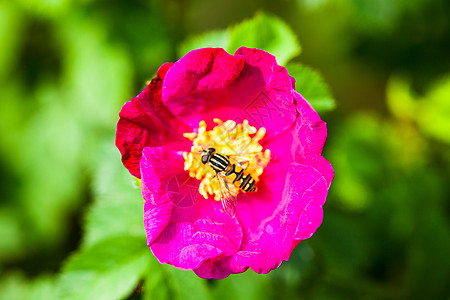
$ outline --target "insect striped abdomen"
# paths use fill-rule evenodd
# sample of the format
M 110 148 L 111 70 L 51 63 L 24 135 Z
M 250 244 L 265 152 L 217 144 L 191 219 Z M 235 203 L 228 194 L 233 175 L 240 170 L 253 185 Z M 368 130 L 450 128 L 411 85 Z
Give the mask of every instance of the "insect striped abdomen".
M 239 188 L 245 192 L 256 192 L 256 183 L 255 179 L 242 168 L 240 171 L 236 171 L 236 164 L 230 162 L 228 157 L 223 155 L 216 152 L 214 148 L 208 148 L 208 150 L 203 150 L 202 159 L 201 159 L 203 164 L 207 164 L 213 168 L 217 172 L 224 172 L 226 177 L 228 177 L 234 174 L 235 175 L 232 184 L 239 183 L 240 182 Z M 231 182 L 231 176 L 230 179 Z

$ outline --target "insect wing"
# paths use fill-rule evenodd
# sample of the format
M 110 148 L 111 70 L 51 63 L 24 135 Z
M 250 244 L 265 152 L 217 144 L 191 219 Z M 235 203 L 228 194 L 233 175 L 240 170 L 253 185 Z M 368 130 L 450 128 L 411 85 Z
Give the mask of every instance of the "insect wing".
M 236 164 L 236 165 L 240 167 L 241 168 L 246 169 L 248 168 L 250 164 L 250 160 L 247 158 L 241 157 L 237 157 L 235 158 Z
M 219 183 L 219 187 L 221 202 L 224 210 L 230 217 L 234 217 L 235 215 L 236 206 L 237 202 L 237 194 L 236 187 L 232 183 L 228 181 L 228 178 L 227 178 L 219 172 L 217 172 L 217 178 Z
M 254 162 L 255 166 L 252 168 L 265 167 L 266 164 L 262 163 L 261 156 L 264 154 L 257 152 L 259 153 L 249 153 L 244 155 L 234 154 L 227 155 L 231 162 L 235 163 L 240 167 L 244 169 L 248 168 L 251 162 Z

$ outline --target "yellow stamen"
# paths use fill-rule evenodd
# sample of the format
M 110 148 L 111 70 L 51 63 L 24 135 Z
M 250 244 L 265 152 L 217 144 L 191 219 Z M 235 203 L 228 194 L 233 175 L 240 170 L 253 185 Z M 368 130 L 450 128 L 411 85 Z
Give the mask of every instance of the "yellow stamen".
M 189 172 L 190 176 L 201 181 L 199 187 L 199 193 L 207 199 L 209 195 L 213 195 L 216 201 L 220 200 L 219 183 L 215 176 L 215 171 L 208 165 L 201 163 L 201 154 L 202 150 L 210 148 L 215 148 L 216 152 L 229 157 L 230 163 L 236 164 L 237 171 L 244 167 L 246 173 L 251 175 L 257 183 L 264 170 L 270 160 L 270 150 L 263 151 L 263 147 L 258 143 L 264 136 L 266 132 L 264 127 L 257 129 L 249 124 L 245 119 L 242 124 L 238 124 L 234 121 L 230 120 L 224 122 L 219 119 L 213 119 L 217 125 L 211 130 L 207 130 L 205 121 L 200 121 L 198 131 L 193 133 L 184 133 L 183 136 L 191 140 L 193 144 L 190 152 L 184 152 L 183 157 L 185 160 L 184 169 Z M 235 182 L 236 190 L 239 190 L 240 181 Z M 240 166 L 238 162 L 244 162 L 246 166 Z

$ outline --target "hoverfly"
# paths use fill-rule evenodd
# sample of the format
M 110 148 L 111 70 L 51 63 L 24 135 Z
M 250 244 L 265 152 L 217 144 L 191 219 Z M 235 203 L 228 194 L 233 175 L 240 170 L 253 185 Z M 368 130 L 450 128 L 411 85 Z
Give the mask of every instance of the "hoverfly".
M 201 155 L 201 160 L 203 164 L 211 166 L 216 173 L 216 177 L 219 183 L 219 189 L 221 202 L 225 212 L 231 217 L 235 217 L 235 210 L 237 202 L 237 191 L 234 183 L 241 181 L 239 188 L 245 192 L 256 192 L 257 188 L 255 179 L 242 168 L 239 172 L 236 172 L 236 164 L 229 162 L 230 155 L 223 155 L 216 152 L 215 148 L 209 148 L 206 150 L 202 150 Z M 233 181 L 228 177 L 235 173 L 235 177 Z

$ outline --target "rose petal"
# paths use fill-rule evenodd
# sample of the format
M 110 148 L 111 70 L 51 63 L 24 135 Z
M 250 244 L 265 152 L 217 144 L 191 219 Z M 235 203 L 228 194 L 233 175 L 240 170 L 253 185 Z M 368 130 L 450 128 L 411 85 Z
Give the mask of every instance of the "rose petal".
M 312 167 L 293 163 L 289 167 L 286 176 L 286 181 L 283 190 L 273 190 L 271 195 L 267 199 L 255 201 L 257 197 L 267 198 L 267 191 L 261 194 L 248 194 L 242 197 L 237 210 L 244 232 L 244 237 L 240 250 L 231 257 L 224 256 L 205 261 L 199 268 L 195 270 L 196 274 L 205 278 L 224 278 L 230 274 L 243 272 L 249 267 L 257 273 L 266 273 L 278 267 L 282 261 L 288 259 L 292 250 L 295 238 L 312 234 L 317 228 L 317 220 L 321 219 L 322 213 L 322 191 L 327 190 L 328 186 L 325 177 Z M 303 230 L 296 237 L 299 227 Z M 261 215 L 270 216 L 260 220 Z M 271 185 L 266 185 L 271 189 Z M 315 191 L 319 191 L 318 195 Z
M 250 124 L 257 127 L 265 127 L 267 130 L 266 138 L 269 139 L 289 129 L 294 123 L 297 116 L 293 96 L 294 86 L 286 68 L 278 65 L 274 56 L 262 50 L 251 48 L 241 47 L 236 51 L 236 55 L 241 55 L 245 57 L 246 64 L 240 76 L 236 82 L 236 89 L 233 94 L 235 97 L 234 101 L 241 103 L 244 94 L 248 94 L 253 88 L 253 94 L 247 97 L 252 100 L 243 107 L 245 118 L 249 120 Z M 251 82 L 257 83 L 261 78 L 264 82 L 263 88 L 258 91 L 258 87 L 252 86 Z
M 271 160 L 258 184 L 259 189 L 257 193 L 246 194 L 240 198 L 237 207 L 238 214 L 244 231 L 244 238 L 240 251 L 232 257 L 222 256 L 205 262 L 195 271 L 197 275 L 206 278 L 224 278 L 230 274 L 243 272 L 249 267 L 260 273 L 266 273 L 279 266 L 282 260 L 287 260 L 294 247 L 303 239 L 309 238 L 316 230 L 322 222 L 322 205 L 324 204 L 331 180 L 334 174 L 330 164 L 321 155 L 323 142 L 321 138 L 313 139 L 308 135 L 315 134 L 326 137 L 326 125 L 312 108 L 303 98 L 299 98 L 303 114 L 294 127 L 290 130 L 279 135 L 265 144 L 265 148 L 271 150 Z M 303 151 L 308 152 L 308 156 L 300 152 Z
M 248 268 L 238 271 L 232 272 L 231 261 L 234 256 L 218 256 L 218 257 L 206 260 L 196 269 L 193 270 L 198 276 L 202 278 L 215 279 L 223 279 L 234 273 L 241 273 L 247 270 Z
M 163 147 L 146 147 L 143 152 L 143 156 L 141 161 L 142 185 L 143 196 L 146 201 L 144 207 L 144 222 L 146 229 L 148 243 L 157 259 L 162 263 L 168 263 L 182 269 L 196 269 L 204 260 L 222 255 L 231 255 L 239 249 L 242 237 L 242 231 L 237 219 L 231 218 L 224 214 L 220 203 L 210 199 L 204 199 L 198 192 L 199 181 L 190 177 L 183 169 L 184 159 L 175 152 Z
M 178 160 L 178 155 L 171 150 L 161 147 L 146 147 L 143 151 L 143 155 L 140 164 L 142 174 L 141 187 L 142 195 L 145 200 L 144 207 L 144 222 L 148 243 L 150 246 L 166 227 L 169 222 L 175 201 L 174 200 L 174 194 L 168 192 L 169 183 L 171 178 L 175 176 L 180 172 L 178 168 L 179 164 L 184 162 Z
M 217 107 L 221 106 L 224 99 L 220 97 L 209 99 L 202 97 L 203 92 L 207 92 L 216 91 L 224 88 L 228 85 L 239 75 L 244 63 L 243 57 L 235 57 L 230 55 L 220 48 L 205 48 L 190 52 L 175 63 L 168 73 L 164 82 L 162 95 L 163 101 L 170 111 L 176 116 L 194 128 L 198 125 L 199 118 L 193 118 L 204 112 L 206 107 Z
M 297 230 L 301 217 L 309 206 L 322 205 L 320 201 L 315 198 L 317 190 L 321 191 L 324 189 L 323 184 L 327 187 L 327 183 L 323 175 L 313 168 L 309 166 L 294 163 L 290 165 L 286 178 L 286 182 L 283 191 L 272 190 L 273 196 L 272 201 L 278 205 L 274 207 L 273 205 L 263 205 L 261 200 L 259 202 L 250 200 L 246 201 L 247 207 L 243 206 L 239 208 L 239 216 L 245 230 L 244 235 L 248 240 L 244 239 L 241 251 L 257 252 L 263 254 L 256 257 L 248 258 L 243 253 L 239 253 L 240 255 L 238 261 L 245 266 L 250 266 L 255 272 L 262 273 L 266 273 L 274 268 L 278 267 L 282 260 L 288 260 L 294 235 Z M 272 210 L 272 214 L 271 218 L 262 219 L 257 228 L 252 223 L 246 222 L 248 219 L 257 217 L 254 213 L 256 209 L 265 210 Z
M 180 147 L 189 147 L 187 140 L 182 138 L 182 133 L 190 131 L 188 127 L 174 117 L 164 106 L 161 100 L 161 89 L 165 74 L 172 64 L 167 62 L 158 70 L 157 77 L 153 79 L 149 85 L 136 97 L 124 105 L 120 113 L 120 118 L 117 125 L 116 138 L 116 145 L 119 149 L 122 155 L 122 161 L 125 166 L 133 176 L 140 178 L 139 162 L 142 155 L 143 148 L 149 146 L 158 146 L 171 143 Z
M 278 66 L 275 57 L 264 51 L 256 49 L 240 48 L 233 57 L 221 49 L 206 48 L 190 52 L 173 65 L 168 72 L 164 82 L 162 98 L 165 104 L 173 114 L 194 129 L 196 129 L 200 120 L 205 120 L 210 127 L 214 126 L 213 119 L 234 120 L 240 123 L 247 118 L 252 126 L 265 127 L 269 138 L 287 130 L 294 122 L 297 114 L 294 103 L 292 91 L 293 87 L 292 80 L 285 68 Z

